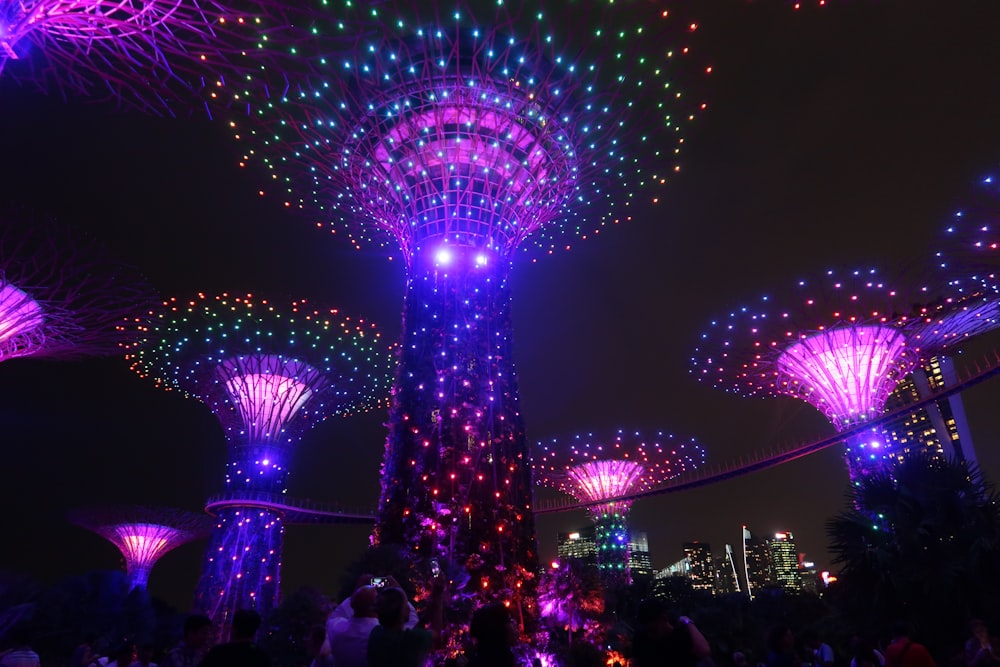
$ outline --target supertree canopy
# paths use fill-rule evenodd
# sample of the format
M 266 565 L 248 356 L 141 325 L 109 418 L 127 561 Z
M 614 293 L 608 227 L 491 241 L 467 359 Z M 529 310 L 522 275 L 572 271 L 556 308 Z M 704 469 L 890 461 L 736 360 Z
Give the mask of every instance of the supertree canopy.
M 996 220 L 1000 210 L 1000 176 L 988 175 L 979 180 L 949 221 L 940 235 L 934 258 L 936 266 L 947 282 L 949 292 L 929 305 L 926 330 L 922 336 L 932 343 L 941 339 L 949 339 L 951 343 L 997 328 L 1000 324 L 1000 232 Z M 962 307 L 956 310 L 948 301 L 961 301 Z M 936 316 L 940 310 L 946 317 Z
M 790 396 L 803 399 L 821 411 L 838 430 L 845 430 L 881 417 L 888 396 L 900 380 L 920 364 L 948 350 L 956 341 L 963 340 L 962 324 L 979 332 L 982 320 L 956 287 L 942 283 L 934 289 L 915 283 L 897 289 L 884 283 L 874 270 L 841 274 L 831 271 L 815 281 L 800 281 L 790 293 L 761 299 L 758 303 L 733 311 L 725 318 L 711 322 L 692 358 L 692 371 L 700 380 L 741 395 Z M 876 429 L 862 429 L 845 440 L 847 462 L 852 481 L 857 483 L 860 477 L 881 469 L 894 458 Z
M 95 243 L 59 227 L 47 220 L 15 210 L 0 211 L 0 362 L 18 357 L 39 357 L 65 359 L 116 353 L 124 335 L 119 325 L 124 318 L 141 315 L 153 301 L 154 293 L 139 274 L 113 260 Z
M 595 524 L 598 564 L 603 576 L 612 581 L 627 582 L 629 578 L 629 534 L 627 519 L 632 501 L 620 497 L 654 488 L 683 473 L 688 472 L 704 464 L 705 452 L 693 439 L 686 440 L 661 432 L 646 434 L 619 430 L 614 434 L 599 437 L 593 434 L 577 435 L 568 441 L 553 440 L 549 443 L 538 443 L 533 462 L 535 483 L 559 490 L 589 504 L 588 509 Z
M 698 26 L 665 9 L 638 2 L 600 3 L 462 2 L 454 3 L 335 3 L 315 16 L 313 40 L 293 45 L 302 60 L 293 72 L 267 70 L 225 88 L 238 101 L 259 99 L 265 90 L 274 96 L 248 117 L 231 121 L 236 138 L 249 144 L 244 158 L 269 168 L 289 207 L 306 209 L 336 230 L 345 226 L 352 243 L 396 241 L 408 267 L 402 347 L 383 470 L 383 487 L 375 540 L 407 546 L 415 564 L 435 558 L 456 562 L 466 569 L 469 581 L 457 595 L 532 604 L 536 559 L 529 463 L 513 362 L 509 271 L 515 251 L 528 240 L 550 253 L 646 210 L 658 197 L 646 188 L 662 184 L 675 171 L 684 129 L 703 105 L 674 79 L 690 49 L 687 41 Z
M 72 523 L 98 534 L 114 544 L 121 552 L 125 562 L 130 588 L 146 587 L 151 569 L 164 554 L 185 543 L 208 536 L 214 523 L 208 515 L 191 513 L 175 509 L 138 506 L 109 506 L 77 509 L 69 513 L 68 518 Z
M 0 75 L 35 84 L 44 91 L 55 89 L 62 92 L 110 97 L 123 104 L 162 113 L 174 113 L 176 107 L 194 105 L 204 89 L 204 80 L 240 74 L 231 65 L 262 44 L 267 29 L 282 22 L 282 3 L 269 0 L 252 0 L 231 4 L 212 0 L 0 0 Z
M 135 370 L 167 389 L 178 389 L 203 401 L 223 424 L 230 450 L 225 479 L 226 503 L 214 503 L 218 524 L 209 546 L 196 602 L 217 621 L 224 622 L 240 607 L 272 608 L 278 594 L 283 526 L 281 507 L 287 478 L 290 453 L 306 429 L 330 416 L 346 415 L 375 407 L 389 394 L 390 364 L 373 325 L 344 316 L 335 310 L 320 310 L 302 301 L 279 307 L 251 295 L 240 296 L 200 294 L 188 301 L 170 299 L 143 331 L 145 339 L 127 353 Z

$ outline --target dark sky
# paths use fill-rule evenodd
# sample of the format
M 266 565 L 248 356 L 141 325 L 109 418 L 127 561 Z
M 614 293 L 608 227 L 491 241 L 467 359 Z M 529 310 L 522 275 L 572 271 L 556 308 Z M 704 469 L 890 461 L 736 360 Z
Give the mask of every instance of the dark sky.
M 687 359 L 706 321 L 751 298 L 828 266 L 877 264 L 887 269 L 932 251 L 934 237 L 975 179 L 1000 159 L 1000 2 L 946 0 L 830 0 L 828 8 L 794 11 L 779 1 L 703 0 L 702 39 L 714 65 L 709 109 L 688 138 L 683 172 L 663 194 L 661 205 L 566 253 L 514 268 L 515 340 L 523 407 L 531 441 L 624 427 L 695 435 L 717 463 L 763 448 L 821 438 L 832 430 L 815 409 L 791 399 L 741 399 L 698 384 L 688 375 Z M 308 217 L 286 212 L 275 199 L 257 197 L 261 173 L 237 169 L 237 148 L 219 123 L 155 119 L 43 96 L 0 84 L 0 201 L 28 204 L 103 238 L 115 253 L 139 265 L 164 295 L 247 290 L 279 299 L 305 297 L 375 321 L 389 341 L 399 335 L 404 278 L 402 264 L 374 246 L 360 252 L 312 228 Z M 0 549 L 0 569 L 23 571 L 47 580 L 117 564 L 117 551 L 101 539 L 64 523 L 66 508 L 97 503 L 145 503 L 195 509 L 222 485 L 225 442 L 212 414 L 198 402 L 156 390 L 129 372 L 120 358 L 63 364 L 26 360 L 0 364 L 0 438 L 5 451 L 0 497 L 16 547 Z M 738 543 L 742 522 L 762 533 L 790 529 L 804 552 L 826 566 L 824 519 L 842 508 L 847 474 L 838 452 L 833 448 L 783 467 L 703 489 L 636 503 L 631 525 L 649 533 L 653 562 L 660 567 L 679 558 L 683 540 Z M 293 461 L 289 492 L 298 496 L 375 505 L 384 435 L 383 413 L 324 423 L 307 435 Z M 365 549 L 367 528 L 339 526 L 288 528 L 283 573 L 285 590 L 312 583 L 333 594 L 342 566 Z M 991 477 L 1000 479 L 998 384 L 986 383 L 964 397 L 980 460 Z M 190 603 L 204 542 L 167 554 L 152 574 L 151 591 L 182 607 Z M 538 531 L 543 557 L 554 554 L 556 533 L 585 524 L 582 512 L 540 517 Z

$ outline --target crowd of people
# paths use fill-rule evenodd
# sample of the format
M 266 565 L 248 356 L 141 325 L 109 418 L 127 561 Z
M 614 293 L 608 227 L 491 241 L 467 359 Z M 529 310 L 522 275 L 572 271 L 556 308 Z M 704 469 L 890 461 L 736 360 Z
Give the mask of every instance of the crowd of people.
M 363 575 L 352 595 L 330 612 L 325 625 L 313 626 L 302 639 L 307 658 L 299 667 L 426 667 L 508 667 L 553 664 L 517 651 L 520 630 L 503 604 L 488 605 L 475 610 L 469 625 L 467 651 L 434 661 L 431 656 L 441 655 L 445 580 L 436 579 L 420 615 L 393 577 L 378 578 Z M 725 657 L 714 655 L 710 643 L 690 617 L 673 615 L 666 601 L 653 597 L 638 605 L 628 657 L 601 663 L 596 659 L 571 659 L 573 667 L 610 664 L 614 667 L 709 667 L 728 662 L 740 667 L 938 667 L 927 648 L 912 638 L 905 624 L 895 624 L 888 643 L 878 646 L 858 635 L 851 638 L 847 652 L 839 655 L 813 631 L 796 637 L 788 625 L 773 626 L 766 636 L 766 653 L 751 661 L 748 651 L 737 651 Z M 107 655 L 97 654 L 92 637 L 81 642 L 69 661 L 69 667 L 271 667 L 274 661 L 256 641 L 263 620 L 255 610 L 238 610 L 231 619 L 228 641 L 213 644 L 217 629 L 207 616 L 194 614 L 185 619 L 181 641 L 158 657 L 155 647 L 123 642 Z M 984 621 L 972 620 L 968 642 L 941 667 L 1000 667 L 1000 641 L 991 635 Z M 40 667 L 40 657 L 32 650 L 30 635 L 21 627 L 8 633 L 6 651 L 0 652 L 0 667 Z

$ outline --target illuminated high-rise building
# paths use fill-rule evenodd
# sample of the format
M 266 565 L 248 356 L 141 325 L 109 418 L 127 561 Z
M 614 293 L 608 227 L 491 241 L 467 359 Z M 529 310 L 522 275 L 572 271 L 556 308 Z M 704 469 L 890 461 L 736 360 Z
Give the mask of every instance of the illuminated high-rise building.
M 742 592 L 736 562 L 733 555 L 732 545 L 726 543 L 724 555 L 714 559 L 714 571 L 715 581 L 714 592 L 718 595 L 734 594 Z
M 682 546 L 686 557 L 690 564 L 689 575 L 694 589 L 703 591 L 714 592 L 715 580 L 715 569 L 710 544 L 695 541 L 686 543 Z
M 589 565 L 597 565 L 597 554 L 596 527 L 592 524 L 575 531 L 558 534 L 557 549 L 557 558 L 562 559 L 575 559 Z M 652 577 L 653 573 L 652 564 L 648 544 L 648 537 L 646 533 L 641 531 L 629 531 L 629 568 L 633 579 L 643 579 Z
M 886 443 L 890 446 L 897 457 L 902 458 L 914 452 L 921 452 L 934 457 L 943 457 L 974 464 L 978 463 L 960 393 L 915 409 L 899 418 L 884 424 L 882 428 Z M 886 403 L 885 411 L 890 412 L 925 398 L 931 394 L 957 383 L 953 362 L 948 356 L 938 356 L 931 359 L 908 376 L 894 389 Z
M 767 587 L 774 580 L 770 551 L 765 541 L 754 537 L 748 528 L 743 526 L 743 556 L 744 576 L 746 584 L 746 591 L 749 598 L 753 599 L 757 593 Z
M 799 559 L 793 536 L 790 532 L 779 532 L 767 539 L 766 544 L 771 567 L 772 584 L 780 587 L 789 592 L 799 592 L 802 588 Z
M 557 544 L 557 555 L 559 559 L 575 559 L 589 565 L 597 565 L 597 547 L 594 527 L 591 525 L 569 533 L 559 533 Z
M 653 573 L 651 557 L 649 550 L 648 539 L 647 533 L 640 531 L 630 531 L 629 544 L 629 549 L 630 555 L 629 566 L 631 575 L 634 582 L 641 581 L 647 581 L 652 577 Z

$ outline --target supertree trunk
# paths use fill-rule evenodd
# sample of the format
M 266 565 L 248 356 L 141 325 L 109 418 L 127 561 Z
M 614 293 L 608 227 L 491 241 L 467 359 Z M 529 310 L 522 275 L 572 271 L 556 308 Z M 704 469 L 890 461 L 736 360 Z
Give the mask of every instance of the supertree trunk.
M 591 510 L 595 526 L 595 538 L 598 566 L 602 581 L 609 585 L 627 585 L 631 583 L 630 564 L 630 536 L 627 519 L 629 507 L 623 507 L 621 503 L 610 503 L 600 508 Z
M 537 565 L 529 460 L 512 357 L 511 305 L 507 263 L 470 249 L 454 248 L 411 262 L 404 309 L 404 330 L 382 477 L 383 484 L 375 541 L 405 545 L 418 567 L 435 559 L 469 575 L 463 588 L 453 592 L 485 601 L 535 599 L 533 578 Z
M 279 592 L 283 529 L 280 513 L 270 510 L 257 508 L 232 506 L 219 510 L 217 527 L 211 536 L 196 595 L 195 608 L 211 617 L 218 628 L 228 627 L 232 620 L 231 616 L 237 609 L 254 609 L 264 615 L 276 605 Z

